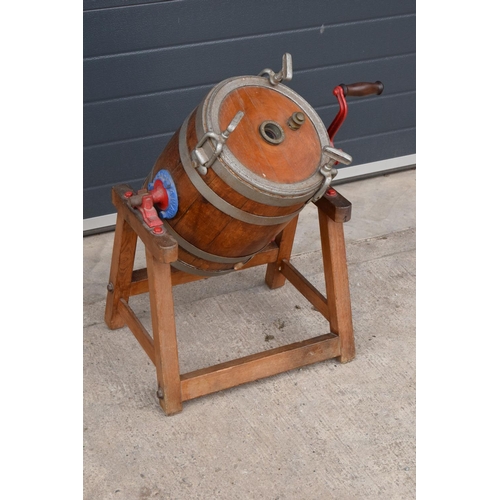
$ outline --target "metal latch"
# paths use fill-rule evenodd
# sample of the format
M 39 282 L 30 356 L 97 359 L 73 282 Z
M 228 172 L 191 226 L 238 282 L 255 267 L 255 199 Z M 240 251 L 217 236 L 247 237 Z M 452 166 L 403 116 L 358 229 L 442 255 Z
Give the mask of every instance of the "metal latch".
M 289 81 L 293 78 L 292 61 L 292 57 L 290 53 L 285 53 L 282 58 L 282 69 L 276 74 L 272 69 L 267 68 L 261 71 L 258 76 L 268 75 L 270 83 L 274 86 L 283 81 Z
M 324 180 L 322 185 L 314 195 L 310 201 L 314 202 L 318 200 L 323 196 L 337 174 L 337 169 L 333 167 L 339 163 L 349 165 L 352 161 L 352 157 L 348 154 L 331 146 L 324 146 L 322 151 L 326 161 L 319 171 L 324 176 Z
M 206 175 L 207 171 L 213 164 L 221 153 L 224 145 L 230 135 L 234 130 L 244 116 L 244 111 L 239 111 L 234 117 L 225 131 L 220 134 L 208 131 L 200 140 L 191 154 L 192 166 L 202 175 Z M 215 143 L 215 149 L 210 159 L 203 147 L 209 138 L 213 139 Z

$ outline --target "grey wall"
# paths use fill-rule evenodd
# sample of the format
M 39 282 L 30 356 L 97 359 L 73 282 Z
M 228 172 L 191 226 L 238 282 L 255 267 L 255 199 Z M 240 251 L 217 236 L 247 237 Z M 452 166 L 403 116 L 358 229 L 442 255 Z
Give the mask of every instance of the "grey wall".
M 415 153 L 415 62 L 416 56 L 415 1 L 393 0 L 288 0 L 177 0 L 169 1 L 135 0 L 84 0 L 84 138 L 84 217 L 88 218 L 116 212 L 110 201 L 111 185 L 124 182 L 138 188 L 166 144 L 184 119 L 214 85 L 227 77 L 256 74 L 266 67 L 279 71 L 283 52 L 292 53 L 294 78 L 286 84 L 299 93 L 316 109 L 327 127 L 339 109 L 331 90 L 340 83 L 382 80 L 386 88 L 381 96 L 349 100 L 349 114 L 334 143 L 354 157 L 352 166 Z

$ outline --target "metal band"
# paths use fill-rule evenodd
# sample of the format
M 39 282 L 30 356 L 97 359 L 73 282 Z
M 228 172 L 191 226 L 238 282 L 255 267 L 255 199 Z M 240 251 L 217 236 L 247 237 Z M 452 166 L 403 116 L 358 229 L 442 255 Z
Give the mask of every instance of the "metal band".
M 242 262 L 245 263 L 249 261 L 255 254 L 239 257 L 224 257 L 208 253 L 204 251 L 193 245 L 183 238 L 170 226 L 166 220 L 163 220 L 164 224 L 167 230 L 174 238 L 178 243 L 181 248 L 193 255 L 208 261 L 219 263 L 223 263 L 234 264 Z
M 177 261 L 171 263 L 171 266 L 179 270 L 187 273 L 192 274 L 203 276 L 219 276 L 227 274 L 234 271 L 234 269 L 225 270 L 219 271 L 209 271 L 201 270 L 185 263 L 181 261 L 177 260 Z
M 217 195 L 205 182 L 196 170 L 192 165 L 187 145 L 187 127 L 190 117 L 189 115 L 185 120 L 180 130 L 179 137 L 179 152 L 182 164 L 187 175 L 200 194 L 216 208 L 227 215 L 233 218 L 249 224 L 264 226 L 270 226 L 283 224 L 293 219 L 300 212 L 302 208 L 290 214 L 282 216 L 268 217 L 255 215 L 235 207 Z
M 236 191 L 250 199 L 262 203 L 274 206 L 287 206 L 308 201 L 317 190 L 322 183 L 323 177 L 318 173 L 322 164 L 321 159 L 318 164 L 316 173 L 307 179 L 298 183 L 285 185 L 269 181 L 261 178 L 249 170 L 237 160 L 229 149 L 225 148 L 220 157 L 214 163 L 212 167 L 215 173 Z M 323 123 L 313 108 L 300 96 L 289 88 L 281 84 L 273 87 L 266 78 L 251 76 L 228 79 L 222 82 L 211 90 L 202 105 L 198 106 L 196 117 L 196 129 L 198 137 L 202 137 L 208 129 L 219 133 L 218 113 L 222 102 L 230 92 L 244 86 L 252 86 L 267 87 L 285 96 L 291 100 L 306 113 L 313 124 L 322 147 L 330 144 L 327 132 Z M 207 143 L 203 146 L 208 156 L 213 153 L 213 145 Z

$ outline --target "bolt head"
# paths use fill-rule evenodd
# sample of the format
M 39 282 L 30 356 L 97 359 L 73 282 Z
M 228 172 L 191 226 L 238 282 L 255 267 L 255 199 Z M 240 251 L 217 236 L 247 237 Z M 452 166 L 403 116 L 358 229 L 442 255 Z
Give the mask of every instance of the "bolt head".
M 305 122 L 305 117 L 303 113 L 301 112 L 295 112 L 294 114 L 293 112 L 292 118 L 296 124 L 301 125 Z

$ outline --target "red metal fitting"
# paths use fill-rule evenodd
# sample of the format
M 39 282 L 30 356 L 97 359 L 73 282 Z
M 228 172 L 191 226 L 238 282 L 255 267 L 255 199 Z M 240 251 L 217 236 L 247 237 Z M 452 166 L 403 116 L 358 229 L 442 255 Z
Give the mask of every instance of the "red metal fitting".
M 168 208 L 169 199 L 168 194 L 163 185 L 162 181 L 158 179 L 155 183 L 153 188 L 150 192 L 145 189 L 139 190 L 137 195 L 129 197 L 131 205 L 139 210 L 142 216 L 144 221 L 148 227 L 153 228 L 155 233 L 159 234 L 162 230 L 163 223 L 159 217 L 155 205 L 161 210 L 164 210 Z
M 154 202 L 153 197 L 149 194 L 144 194 L 142 197 L 142 204 L 137 207 L 141 214 L 145 223 L 151 228 L 159 227 L 163 225 L 162 221 L 159 218 L 156 210 L 154 206 Z
M 147 183 L 147 188 L 140 189 L 135 195 L 132 191 L 126 191 L 123 196 L 127 199 L 130 206 L 136 208 L 141 214 L 144 222 L 148 227 L 153 229 L 154 234 L 163 234 L 164 231 L 162 219 L 171 219 L 176 215 L 178 208 L 178 199 L 175 185 L 170 173 L 164 169 L 158 171 L 152 181 Z
M 157 179 L 154 184 L 153 190 L 149 191 L 153 199 L 154 204 L 161 210 L 167 210 L 169 202 L 169 197 L 167 192 L 161 180 Z

